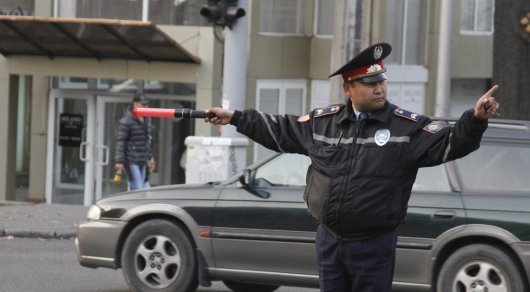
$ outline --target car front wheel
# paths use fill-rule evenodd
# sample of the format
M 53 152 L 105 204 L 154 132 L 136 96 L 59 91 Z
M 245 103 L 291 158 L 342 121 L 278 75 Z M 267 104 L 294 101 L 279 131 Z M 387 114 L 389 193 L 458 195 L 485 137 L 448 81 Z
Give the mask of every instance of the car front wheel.
M 125 242 L 122 254 L 122 268 L 124 277 L 132 291 L 154 291 L 158 292 L 173 291 L 180 291 L 184 292 L 194 291 L 197 286 L 197 265 L 193 247 L 186 233 L 183 229 L 176 224 L 165 220 L 150 220 L 140 224 L 132 230 Z
M 527 291 L 524 285 L 524 281 L 518 268 L 511 256 L 504 252 L 500 249 L 490 245 L 482 244 L 474 244 L 462 248 L 453 253 L 446 261 L 443 265 L 438 278 L 437 287 L 437 291 L 452 291 L 454 292 L 481 291 L 516 292 Z

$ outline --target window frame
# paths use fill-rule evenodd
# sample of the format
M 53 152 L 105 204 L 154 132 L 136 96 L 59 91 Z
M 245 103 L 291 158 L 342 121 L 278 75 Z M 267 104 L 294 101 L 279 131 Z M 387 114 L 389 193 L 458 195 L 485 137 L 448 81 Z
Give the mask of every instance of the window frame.
M 256 110 L 260 110 L 259 106 L 261 101 L 260 93 L 261 89 L 279 89 L 278 106 L 278 113 L 268 113 L 271 114 L 285 114 L 286 106 L 286 89 L 302 89 L 302 96 L 301 115 L 303 115 L 306 110 L 307 100 L 307 80 L 303 79 L 258 79 L 256 82 Z M 258 148 L 259 144 L 254 143 L 253 152 L 253 160 L 254 162 L 258 161 Z
M 305 22 L 307 6 L 306 6 L 304 10 L 302 9 L 296 9 L 297 13 L 296 18 L 296 22 L 299 23 L 302 19 L 303 23 L 301 25 L 301 29 L 299 33 L 293 32 L 265 32 L 261 31 L 260 23 L 258 21 L 258 35 L 262 36 L 281 37 L 304 37 L 305 35 Z M 297 2 L 297 8 L 306 0 L 296 0 Z M 262 11 L 261 6 L 260 6 L 258 10 L 259 11 L 259 18 L 263 17 L 262 13 L 260 12 Z M 261 0 L 264 1 L 268 1 L 266 0 Z
M 149 19 L 150 0 L 141 0 L 142 4 L 141 19 L 136 21 L 152 22 L 155 23 L 153 20 Z M 60 6 L 59 2 L 62 1 L 66 1 L 64 0 L 53 0 L 53 17 L 62 17 L 60 18 L 73 17 L 71 16 L 60 16 L 59 13 L 59 6 Z M 157 25 L 164 25 L 183 26 L 187 26 L 183 24 L 174 24 L 164 23 L 158 24 L 157 22 Z M 192 25 L 195 26 L 205 26 L 203 25 L 197 24 L 199 25 Z M 70 1 L 77 1 L 75 0 L 67 0 Z M 76 16 L 75 16 L 75 18 L 80 18 Z
M 395 25 L 400 25 L 402 31 L 401 42 L 399 42 L 400 55 L 398 62 L 394 63 L 388 63 L 390 64 L 404 66 L 421 66 L 425 67 L 428 62 L 428 54 L 427 52 L 429 35 L 429 31 L 428 27 L 423 33 L 422 39 L 417 41 L 418 44 L 421 40 L 424 43 L 420 46 L 423 48 L 423 56 L 420 64 L 407 64 L 406 60 L 407 60 L 406 50 L 408 47 L 407 37 L 408 25 L 407 21 L 408 19 L 408 12 L 409 0 L 403 0 L 403 10 L 401 11 L 402 15 L 402 22 Z M 425 17 L 425 24 L 427 27 L 430 21 L 431 0 L 426 0 Z M 386 0 L 389 1 L 394 1 L 392 0 Z
M 465 35 L 486 36 L 492 36 L 494 32 L 494 27 L 495 5 L 495 0 L 462 0 L 460 10 L 460 24 L 459 31 L 461 35 Z M 477 18 L 479 5 L 477 5 L 477 1 L 491 1 L 492 6 L 491 17 L 491 23 L 490 30 L 488 31 L 476 31 L 478 23 Z M 464 5 L 464 1 L 473 1 L 474 6 L 473 19 L 473 29 L 475 30 L 467 30 L 462 28 L 462 23 L 463 11 L 462 6 Z
M 332 39 L 333 37 L 333 31 L 329 34 L 322 34 L 318 33 L 319 17 L 318 18 L 320 12 L 319 7 L 319 3 L 325 0 L 314 0 L 314 4 L 313 23 L 313 35 L 318 38 L 327 39 Z M 330 19 L 330 21 L 333 21 L 333 14 Z M 334 0 L 332 3 L 335 4 Z M 333 10 L 335 9 L 334 7 Z

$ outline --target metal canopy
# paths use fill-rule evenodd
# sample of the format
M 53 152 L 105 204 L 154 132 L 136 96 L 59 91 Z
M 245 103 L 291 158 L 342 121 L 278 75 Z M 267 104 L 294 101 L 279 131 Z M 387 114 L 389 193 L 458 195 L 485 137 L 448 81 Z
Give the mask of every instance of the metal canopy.
M 193 63 L 200 64 L 200 59 L 186 50 L 170 37 L 150 22 L 97 19 L 84 19 L 78 18 L 74 19 L 0 15 L 0 53 L 7 57 L 14 55 L 46 56 L 52 59 L 56 57 L 76 57 L 95 58 L 99 60 L 112 58 L 151 61 L 160 61 Z

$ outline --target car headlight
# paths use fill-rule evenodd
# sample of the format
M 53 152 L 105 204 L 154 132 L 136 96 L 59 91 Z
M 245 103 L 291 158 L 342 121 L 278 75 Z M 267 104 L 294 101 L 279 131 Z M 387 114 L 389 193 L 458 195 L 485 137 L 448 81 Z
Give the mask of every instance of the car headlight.
M 91 205 L 89 209 L 87 214 L 87 218 L 90 220 L 98 220 L 100 219 L 101 211 L 100 207 L 96 205 Z

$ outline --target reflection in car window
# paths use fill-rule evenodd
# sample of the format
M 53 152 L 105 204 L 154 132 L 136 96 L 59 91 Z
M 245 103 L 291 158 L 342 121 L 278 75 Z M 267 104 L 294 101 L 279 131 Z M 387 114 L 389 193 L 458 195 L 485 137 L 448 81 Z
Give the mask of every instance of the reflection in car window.
M 257 169 L 255 178 L 258 179 L 263 178 L 273 185 L 282 186 L 305 186 L 306 181 L 305 180 L 307 169 L 311 162 L 307 156 L 296 154 L 282 154 L 263 165 Z
M 447 192 L 451 191 L 451 190 L 447 175 L 444 165 L 437 165 L 439 166 L 421 168 L 419 169 L 416 180 L 413 186 L 413 191 L 422 191 L 443 192 Z
M 530 181 L 529 177 L 530 163 L 530 147 L 526 144 L 513 144 L 509 145 L 494 143 L 492 144 L 482 144 L 480 148 L 466 157 L 456 161 L 457 168 L 463 179 L 463 185 L 466 189 L 481 190 L 498 190 L 520 192 L 526 192 L 530 191 Z

